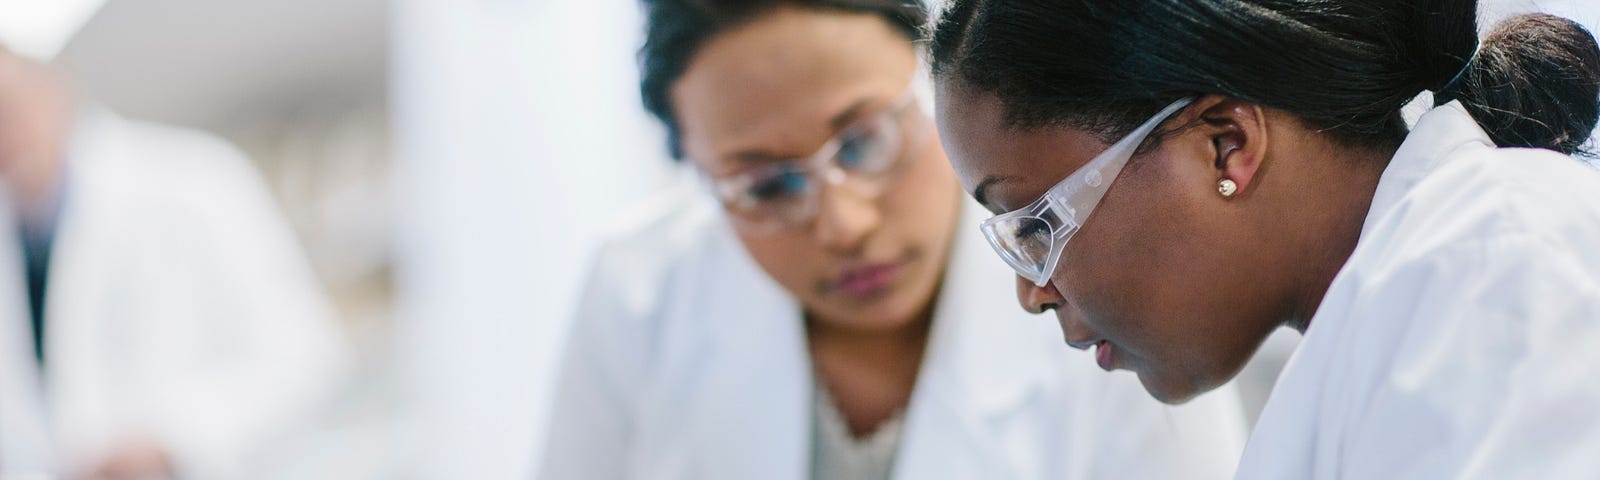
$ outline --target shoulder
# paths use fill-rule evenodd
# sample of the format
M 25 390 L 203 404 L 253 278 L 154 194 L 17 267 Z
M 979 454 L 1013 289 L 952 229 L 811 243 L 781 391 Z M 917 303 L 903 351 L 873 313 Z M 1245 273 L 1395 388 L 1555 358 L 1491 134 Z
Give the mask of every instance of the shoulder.
M 97 199 L 91 203 L 113 204 L 126 211 L 137 208 L 139 212 L 189 216 L 215 221 L 276 211 L 274 202 L 265 182 L 247 156 L 235 146 L 216 136 L 191 129 L 127 120 L 106 111 L 86 113 L 76 131 L 68 167 L 69 194 L 79 198 Z
M 1325 306 L 1371 309 L 1363 318 L 1388 317 L 1409 313 L 1413 320 L 1466 322 L 1490 317 L 1491 312 L 1528 307 L 1553 300 L 1548 296 L 1564 294 L 1594 300 L 1593 290 L 1600 276 L 1600 175 L 1572 158 L 1543 150 L 1467 147 L 1457 151 L 1396 203 L 1364 236 L 1329 293 Z
M 235 146 L 219 137 L 199 130 L 127 119 L 105 111 L 90 111 L 83 115 L 77 130 L 74 144 L 75 164 L 98 169 L 114 169 L 125 172 L 142 171 L 144 177 L 172 181 L 201 180 L 219 180 L 231 182 L 253 181 L 255 176 L 246 155 Z
M 754 264 L 723 219 L 719 206 L 691 183 L 687 187 L 676 185 L 650 196 L 647 202 L 626 210 L 603 236 L 594 258 L 574 317 L 577 335 L 598 335 L 612 338 L 612 343 L 629 337 L 633 343 L 696 343 L 714 335 L 719 326 L 748 324 L 731 318 L 755 314 L 768 315 L 784 311 L 787 296 Z
M 1459 255 L 1475 250 L 1491 249 L 1503 259 L 1509 255 L 1531 261 L 1556 255 L 1569 255 L 1600 269 L 1600 174 L 1570 157 L 1544 150 L 1491 148 L 1476 146 L 1458 149 L 1447 162 L 1431 172 L 1397 203 L 1364 237 L 1351 263 L 1357 267 L 1393 266 L 1442 256 Z
M 709 244 L 719 240 L 719 223 L 715 206 L 700 196 L 690 185 L 674 184 L 645 201 L 625 209 L 603 233 L 590 273 L 589 289 L 602 289 L 620 296 L 621 304 L 633 306 L 638 310 L 654 310 L 662 291 L 669 283 L 669 277 L 685 268 L 704 264 L 717 252 Z
M 1600 339 L 1600 175 L 1571 158 L 1544 151 L 1474 147 L 1460 149 L 1405 195 L 1364 237 L 1324 299 L 1301 350 L 1323 373 L 1322 401 L 1319 418 L 1332 422 L 1318 438 L 1343 437 L 1341 465 L 1358 478 L 1377 472 L 1408 472 L 1408 476 L 1430 476 L 1462 467 L 1459 461 L 1476 451 L 1494 458 L 1515 458 L 1519 451 L 1500 442 L 1532 433 L 1518 428 L 1500 429 L 1490 421 L 1520 415 L 1531 425 L 1557 421 L 1572 412 L 1565 400 L 1593 401 L 1592 385 L 1585 382 L 1547 383 L 1564 373 L 1585 371 L 1595 355 L 1581 346 Z
M 754 264 L 722 220 L 719 206 L 695 189 L 685 196 L 673 191 L 652 196 L 649 204 L 627 213 L 604 237 L 573 315 L 568 344 L 567 377 L 593 375 L 611 378 L 613 391 L 648 391 L 674 398 L 680 386 L 669 379 L 702 374 L 761 355 L 760 346 L 787 345 L 787 339 L 798 338 L 798 322 L 782 322 L 783 315 L 798 316 L 791 299 Z M 718 363 L 705 360 L 710 356 L 720 356 Z M 750 322 L 755 317 L 774 321 Z
M 135 246 L 154 255 L 226 257 L 247 248 L 254 255 L 297 255 L 297 248 L 291 226 L 279 209 L 277 200 L 251 161 L 240 150 L 218 137 L 194 130 L 126 120 L 104 111 L 85 114 L 76 129 L 64 172 L 62 235 L 112 250 Z
M 1599 400 L 1593 382 L 1581 380 L 1599 358 L 1589 346 L 1600 341 L 1600 264 L 1593 253 L 1569 252 L 1570 246 L 1539 235 L 1507 233 L 1469 240 L 1459 245 L 1439 248 L 1351 284 L 1342 315 L 1315 321 L 1345 323 L 1326 331 L 1314 322 L 1306 343 L 1331 348 L 1317 351 L 1329 354 L 1320 418 L 1329 421 L 1318 436 L 1341 438 L 1335 445 L 1346 473 L 1358 478 L 1398 473 L 1406 477 L 1450 476 L 1465 470 L 1469 460 L 1519 473 L 1488 477 L 1547 477 L 1541 466 L 1515 463 L 1546 437 L 1581 433 L 1581 426 L 1539 431 L 1587 415 L 1587 406 Z M 1550 458 L 1593 458 L 1566 446 L 1541 451 Z
M 1385 217 L 1372 225 L 1328 291 L 1306 336 L 1307 346 L 1332 348 L 1351 355 L 1341 368 L 1359 369 L 1378 376 L 1429 368 L 1475 366 L 1484 377 L 1499 371 L 1495 365 L 1512 366 L 1538 351 L 1537 345 L 1563 333 L 1594 336 L 1600 329 L 1600 174 L 1565 156 L 1546 151 L 1469 147 L 1460 149 L 1398 201 Z M 1453 378 L 1445 372 L 1433 372 L 1442 378 Z

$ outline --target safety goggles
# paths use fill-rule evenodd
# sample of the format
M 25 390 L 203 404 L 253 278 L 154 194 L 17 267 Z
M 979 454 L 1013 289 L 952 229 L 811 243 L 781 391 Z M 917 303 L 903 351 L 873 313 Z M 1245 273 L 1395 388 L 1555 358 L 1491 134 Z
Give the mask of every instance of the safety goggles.
M 1141 144 L 1161 123 L 1194 100 L 1184 98 L 1168 106 L 1118 142 L 1052 187 L 1040 198 L 1028 206 L 987 219 L 980 226 L 981 231 L 1001 258 L 1022 277 L 1041 287 L 1048 283 L 1062 256 L 1066 244 L 1079 230 Z
M 906 120 L 915 105 L 915 96 L 908 92 L 886 109 L 866 116 L 848 125 L 813 154 L 803 158 L 776 161 L 754 168 L 721 177 L 704 176 L 718 199 L 735 220 L 744 228 L 767 233 L 805 225 L 812 221 L 817 213 L 820 193 L 824 184 L 832 186 L 850 186 L 857 194 L 873 199 L 881 194 L 907 156 L 907 146 L 919 144 L 925 125 L 918 128 Z

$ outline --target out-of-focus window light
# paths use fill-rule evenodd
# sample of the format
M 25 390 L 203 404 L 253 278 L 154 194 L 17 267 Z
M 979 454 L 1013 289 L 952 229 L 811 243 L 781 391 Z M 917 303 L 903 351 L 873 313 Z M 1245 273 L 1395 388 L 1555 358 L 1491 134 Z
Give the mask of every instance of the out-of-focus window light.
M 61 51 L 72 37 L 93 15 L 104 4 L 104 0 L 0 0 L 0 45 L 13 52 L 42 61 L 48 61 Z

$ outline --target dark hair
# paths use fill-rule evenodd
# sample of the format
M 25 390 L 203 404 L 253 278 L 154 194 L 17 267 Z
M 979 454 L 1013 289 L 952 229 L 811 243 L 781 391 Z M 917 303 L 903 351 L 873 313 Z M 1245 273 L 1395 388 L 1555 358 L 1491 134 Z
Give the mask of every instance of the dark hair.
M 919 0 L 644 0 L 647 22 L 646 40 L 639 53 L 641 74 L 641 92 L 645 108 L 666 125 L 670 152 L 674 159 L 682 159 L 679 127 L 669 89 L 683 74 L 701 47 L 714 37 L 783 5 L 791 5 L 803 8 L 874 14 L 882 18 L 910 41 L 920 40 L 927 20 L 927 12 Z
M 1219 94 L 1292 113 L 1349 146 L 1397 146 L 1407 133 L 1399 109 L 1425 89 L 1460 100 L 1498 144 L 1574 152 L 1590 135 L 1600 114 L 1600 49 L 1586 29 L 1568 20 L 1544 14 L 1522 15 L 1500 25 L 1480 47 L 1477 38 L 1477 0 L 1155 0 L 1133 1 L 1055 0 L 953 0 L 938 23 L 931 45 L 934 74 L 1000 98 L 1008 124 L 1019 129 L 1061 124 L 1113 137 L 1126 133 L 1170 101 L 1197 94 Z

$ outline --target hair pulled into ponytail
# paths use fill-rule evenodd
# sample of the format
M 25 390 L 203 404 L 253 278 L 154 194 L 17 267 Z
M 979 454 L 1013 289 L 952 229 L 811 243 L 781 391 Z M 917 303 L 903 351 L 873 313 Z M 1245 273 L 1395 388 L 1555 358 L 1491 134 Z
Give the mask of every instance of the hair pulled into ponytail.
M 1020 129 L 1061 124 L 1114 137 L 1132 130 L 1145 118 L 1177 98 L 1198 94 L 1219 94 L 1289 112 L 1343 143 L 1358 146 L 1396 146 L 1407 134 L 1399 109 L 1426 89 L 1438 98 L 1459 100 L 1499 145 L 1575 152 L 1587 139 L 1600 116 L 1600 50 L 1593 36 L 1576 23 L 1551 15 L 1523 15 L 1498 24 L 1479 44 L 1476 0 L 1153 0 L 1136 2 L 1095 0 L 952 0 L 941 16 L 930 46 L 935 75 L 1000 98 L 1009 124 Z

